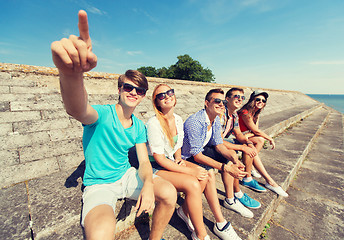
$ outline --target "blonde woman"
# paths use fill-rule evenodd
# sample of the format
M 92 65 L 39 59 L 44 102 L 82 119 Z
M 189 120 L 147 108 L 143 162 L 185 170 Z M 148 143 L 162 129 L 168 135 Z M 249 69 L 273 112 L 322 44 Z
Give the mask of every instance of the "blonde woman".
M 174 113 L 174 109 L 176 104 L 176 98 L 174 94 L 174 90 L 165 84 L 161 84 L 155 87 L 152 97 L 153 105 L 156 114 L 147 121 L 146 126 L 147 128 L 149 156 L 155 174 L 169 181 L 174 185 L 178 192 L 183 192 L 185 195 L 185 200 L 182 206 L 177 211 L 178 216 L 185 222 L 188 228 L 192 233 L 192 239 L 210 239 L 206 231 L 203 220 L 202 205 L 202 193 L 208 181 L 208 174 L 206 170 L 192 163 L 182 160 L 181 155 L 181 149 L 184 135 L 183 128 L 183 122 L 180 116 Z

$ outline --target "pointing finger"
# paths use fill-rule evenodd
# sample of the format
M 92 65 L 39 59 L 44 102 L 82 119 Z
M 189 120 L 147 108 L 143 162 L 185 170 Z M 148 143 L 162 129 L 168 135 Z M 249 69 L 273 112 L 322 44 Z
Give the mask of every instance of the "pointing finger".
M 80 38 L 86 42 L 88 49 L 90 49 L 92 48 L 91 41 L 89 33 L 89 28 L 88 23 L 87 14 L 84 10 L 80 10 L 78 15 L 79 19 L 79 23 L 78 23 Z

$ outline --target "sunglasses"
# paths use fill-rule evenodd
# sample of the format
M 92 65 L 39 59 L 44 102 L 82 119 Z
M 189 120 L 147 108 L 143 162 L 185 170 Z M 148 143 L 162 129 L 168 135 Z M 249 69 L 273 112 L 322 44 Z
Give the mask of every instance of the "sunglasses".
M 255 100 L 257 103 L 261 101 L 264 103 L 266 103 L 266 100 L 265 99 L 257 98 Z
M 229 102 L 226 100 L 222 100 L 218 98 L 214 98 L 214 103 L 216 104 L 220 104 L 221 102 L 225 105 Z
M 157 94 L 156 97 L 157 99 L 162 100 L 166 98 L 167 96 L 170 97 L 174 96 L 174 89 L 171 89 L 167 91 L 162 93 Z
M 131 92 L 134 88 L 136 91 L 137 95 L 144 96 L 146 93 L 147 89 L 140 87 L 136 87 L 130 84 L 126 83 L 125 82 L 122 86 L 124 91 L 129 92 Z
M 241 97 L 241 100 L 245 101 L 244 100 L 246 99 L 245 96 L 241 95 L 243 96 L 239 95 L 233 95 L 232 97 L 235 99 L 240 99 Z

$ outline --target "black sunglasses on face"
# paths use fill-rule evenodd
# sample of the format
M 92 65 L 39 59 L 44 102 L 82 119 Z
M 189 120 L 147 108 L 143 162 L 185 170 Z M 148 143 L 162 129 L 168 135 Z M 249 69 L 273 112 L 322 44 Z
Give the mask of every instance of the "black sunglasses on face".
M 137 95 L 144 96 L 146 93 L 147 89 L 140 87 L 136 87 L 130 84 L 126 83 L 125 82 L 122 86 L 124 91 L 129 92 L 131 92 L 134 88 L 136 91 Z
M 243 96 L 239 95 L 233 95 L 232 97 L 235 99 L 240 99 L 241 97 L 241 100 L 245 101 L 244 100 L 246 99 L 245 96 L 241 95 Z
M 261 101 L 264 103 L 266 103 L 266 100 L 265 99 L 257 98 L 255 100 L 257 103 Z
M 228 103 L 227 100 L 223 100 L 218 98 L 214 98 L 214 103 L 216 104 L 220 104 L 221 102 L 225 105 Z
M 161 100 L 165 99 L 168 95 L 170 97 L 174 96 L 174 89 L 171 89 L 167 91 L 162 93 L 157 94 L 156 97 L 157 99 Z

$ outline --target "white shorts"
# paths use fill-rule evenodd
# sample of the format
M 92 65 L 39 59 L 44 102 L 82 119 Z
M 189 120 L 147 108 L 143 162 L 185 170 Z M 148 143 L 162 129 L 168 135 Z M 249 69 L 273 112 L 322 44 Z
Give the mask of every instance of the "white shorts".
M 101 205 L 106 204 L 112 207 L 115 213 L 116 204 L 117 200 L 123 198 L 128 198 L 132 199 L 137 200 L 140 194 L 143 184 L 139 177 L 137 169 L 131 166 L 127 171 L 119 180 L 113 183 L 105 184 L 97 184 L 85 187 L 82 198 L 83 198 L 83 204 L 81 225 L 84 226 L 84 221 L 86 216 L 90 210 L 97 206 Z M 157 176 L 154 174 L 153 178 Z

